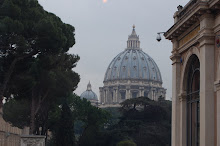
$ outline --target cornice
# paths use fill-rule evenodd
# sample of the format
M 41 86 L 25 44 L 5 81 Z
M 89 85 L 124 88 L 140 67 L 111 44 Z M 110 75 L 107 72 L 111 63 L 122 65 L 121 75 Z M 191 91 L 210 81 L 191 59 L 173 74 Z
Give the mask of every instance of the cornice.
M 216 8 L 216 4 L 220 4 L 220 0 L 209 0 L 209 2 L 208 2 L 210 7 L 213 8 L 217 9 Z
M 197 22 L 199 17 L 206 12 L 204 11 L 209 9 L 208 2 L 205 2 L 197 0 L 192 0 L 188 3 L 193 3 L 191 7 L 191 5 L 186 5 L 179 13 L 178 11 L 177 17 L 179 17 L 177 22 L 163 35 L 168 39 L 172 40 L 174 36 L 179 36 L 195 23 Z
M 198 39 L 199 45 L 201 47 L 205 45 L 215 45 L 215 34 L 213 33 L 202 33 L 204 34 L 200 34 L 197 39 Z

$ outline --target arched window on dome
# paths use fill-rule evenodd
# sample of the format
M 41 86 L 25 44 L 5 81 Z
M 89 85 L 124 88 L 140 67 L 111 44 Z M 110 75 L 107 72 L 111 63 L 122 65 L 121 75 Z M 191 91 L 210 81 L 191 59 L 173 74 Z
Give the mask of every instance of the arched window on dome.
M 196 55 L 192 55 L 189 60 L 189 64 L 187 82 L 187 146 L 199 146 L 200 136 L 200 94 L 200 63 L 198 58 Z

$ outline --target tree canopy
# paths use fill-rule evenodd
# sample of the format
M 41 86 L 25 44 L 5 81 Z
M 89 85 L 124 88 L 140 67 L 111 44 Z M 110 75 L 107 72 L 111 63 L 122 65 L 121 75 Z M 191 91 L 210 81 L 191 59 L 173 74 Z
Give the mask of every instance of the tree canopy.
M 74 32 L 75 30 L 73 26 L 63 23 L 60 18 L 53 14 L 46 11 L 39 5 L 38 1 L 22 0 L 2 0 L 0 3 L 0 64 L 0 97 L 6 97 L 6 102 L 12 102 L 9 104 L 18 103 L 25 100 L 27 101 L 24 102 L 29 104 L 30 117 L 25 120 L 29 120 L 26 125 L 30 126 L 30 134 L 41 134 L 45 135 L 48 126 L 47 121 L 49 111 L 54 107 L 54 103 L 60 105 L 63 98 L 67 96 L 73 91 L 75 90 L 79 81 L 79 75 L 72 70 L 76 65 L 77 61 L 79 60 L 79 56 L 71 54 L 67 52 L 75 43 Z M 16 123 L 6 118 L 10 123 L 21 126 L 25 123 Z M 43 129 L 40 133 L 39 131 L 39 126 Z
M 118 144 L 122 145 L 128 141 L 132 141 L 139 146 L 153 145 L 162 146 L 166 145 L 170 145 L 171 137 L 171 102 L 164 100 L 158 101 L 154 101 L 146 97 L 140 97 L 138 98 L 128 99 L 121 103 L 121 107 L 117 110 L 121 112 L 121 115 L 118 122 L 113 124 L 108 125 L 108 128 L 103 131 L 101 139 L 102 139 L 102 145 L 111 146 Z
M 85 99 L 81 99 L 78 95 L 73 94 L 66 98 L 67 100 L 68 106 L 70 110 L 67 111 L 69 112 L 63 113 L 64 110 L 58 107 L 59 108 L 54 109 L 54 111 L 50 113 L 49 118 L 50 127 L 49 128 L 51 132 L 52 130 L 53 138 L 51 144 L 52 145 L 61 145 L 59 141 L 63 141 L 63 139 L 58 139 L 63 135 L 62 131 L 66 131 L 66 136 L 74 134 L 76 135 L 72 136 L 73 139 L 75 136 L 75 141 L 77 145 L 84 146 L 96 146 L 99 142 L 98 136 L 99 137 L 101 133 L 101 131 L 108 122 L 110 115 L 108 112 L 92 105 L 91 104 L 90 102 Z M 67 128 L 69 126 L 67 125 L 72 126 L 74 124 L 74 131 L 70 132 L 71 127 Z M 66 121 L 65 123 L 58 121 Z M 62 115 L 67 115 L 63 118 Z M 67 121 L 72 121 L 72 124 L 69 122 Z

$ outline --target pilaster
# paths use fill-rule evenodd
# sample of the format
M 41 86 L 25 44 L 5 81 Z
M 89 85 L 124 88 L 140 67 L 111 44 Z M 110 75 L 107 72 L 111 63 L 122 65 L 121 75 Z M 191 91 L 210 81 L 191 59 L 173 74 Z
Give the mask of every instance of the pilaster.
M 212 26 L 213 28 L 214 21 L 213 16 L 209 14 L 204 14 L 200 19 L 200 29 L 201 27 L 200 33 L 199 40 L 198 40 L 200 44 L 200 146 L 214 146 L 214 85 L 213 87 L 214 79 L 214 42 L 215 40 L 213 31 Z
M 172 61 L 172 146 L 179 146 L 180 144 L 180 103 L 178 95 L 179 95 L 180 91 L 180 64 L 181 66 L 180 59 L 180 54 L 175 50 L 178 48 L 173 48 L 174 51 L 173 52 L 172 56 L 170 57 Z M 177 43 L 175 40 L 173 45 L 174 47 L 178 47 Z
M 131 98 L 130 91 L 130 87 L 126 87 L 126 99 L 130 99 Z
M 116 88 L 116 94 L 115 101 L 117 104 L 118 100 L 118 88 Z
M 187 143 L 187 139 L 186 137 L 187 129 L 186 131 L 187 127 L 186 120 L 187 119 L 186 115 L 187 101 L 187 96 L 186 92 L 183 92 L 179 94 L 180 108 L 180 146 L 185 146 L 187 145 L 186 141 Z
M 216 103 L 217 107 L 217 123 L 216 121 L 217 125 L 217 146 L 220 146 L 220 80 L 217 81 L 216 80 L 214 84 L 217 98 L 216 102 L 218 103 Z

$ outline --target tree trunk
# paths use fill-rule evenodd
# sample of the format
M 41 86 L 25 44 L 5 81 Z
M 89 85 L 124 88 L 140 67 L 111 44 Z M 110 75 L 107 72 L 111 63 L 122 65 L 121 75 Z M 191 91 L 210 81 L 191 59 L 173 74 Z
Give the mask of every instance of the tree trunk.
M 2 102 L 6 88 L 9 81 L 14 70 L 15 66 L 17 62 L 23 59 L 34 55 L 37 54 L 37 51 L 34 51 L 30 53 L 16 58 L 13 60 L 9 68 L 9 69 L 5 75 L 5 77 L 3 83 L 0 87 L 0 108 L 2 108 L 2 104 L 3 104 Z
M 36 116 L 42 108 L 43 101 L 44 103 L 46 99 L 47 98 L 49 93 L 49 89 L 46 90 L 46 92 L 43 97 L 41 97 L 42 95 L 38 92 L 40 92 L 38 87 L 36 87 L 32 89 L 31 107 L 30 128 L 29 134 L 32 135 L 37 134 L 36 132 L 37 132 L 36 130 L 38 129 L 35 129 L 40 127 L 35 124 L 37 124 L 36 121 Z M 44 112 L 48 112 L 48 110 L 44 110 L 46 111 L 42 111 Z M 46 118 L 40 117 L 44 119 Z M 44 113 L 40 113 L 42 114 Z M 42 116 L 44 115 L 40 115 Z M 39 134 L 41 133 L 37 133 Z
M 32 97 L 31 101 L 32 99 L 31 104 L 31 108 L 30 123 L 30 129 L 29 133 L 30 135 L 34 135 L 35 127 L 35 118 L 36 114 L 35 116 L 35 110 L 36 102 L 34 98 L 36 97 L 32 95 Z

